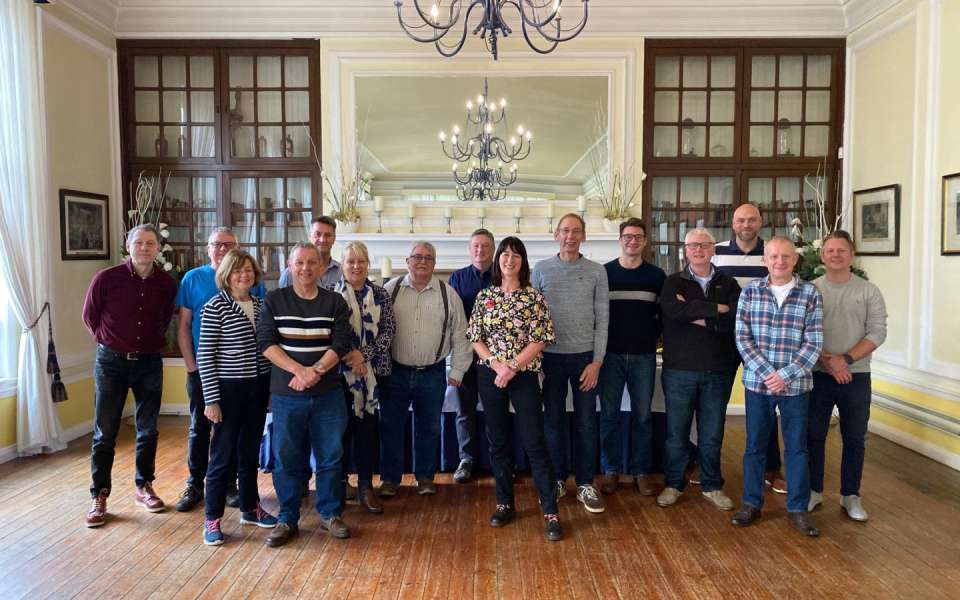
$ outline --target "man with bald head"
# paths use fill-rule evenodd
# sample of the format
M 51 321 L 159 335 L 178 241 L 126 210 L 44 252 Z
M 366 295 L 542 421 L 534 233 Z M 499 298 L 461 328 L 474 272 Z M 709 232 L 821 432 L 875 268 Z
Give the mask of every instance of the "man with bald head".
M 754 204 L 746 203 L 741 205 L 735 210 L 732 223 L 734 238 L 717 244 L 712 262 L 720 272 L 736 279 L 742 289 L 755 279 L 767 276 L 768 272 L 763 260 L 764 252 L 764 241 L 759 235 L 763 221 L 759 210 Z M 787 490 L 782 474 L 778 431 L 776 422 L 774 422 L 769 441 L 766 460 L 767 470 L 765 481 L 776 493 L 785 494 Z
M 784 437 L 787 483 L 787 509 L 791 524 L 803 535 L 816 537 L 820 533 L 807 516 L 810 490 L 807 454 L 808 398 L 813 385 L 812 370 L 817 364 L 823 345 L 823 319 L 822 296 L 815 286 L 798 278 L 793 272 L 798 259 L 795 246 L 788 238 L 775 236 L 766 245 L 763 258 L 770 275 L 753 281 L 744 288 L 737 306 L 735 324 L 735 343 L 743 359 L 747 439 L 743 460 L 743 505 L 731 521 L 734 526 L 747 526 L 758 519 L 764 502 L 763 491 L 764 462 L 769 434 L 779 409 Z

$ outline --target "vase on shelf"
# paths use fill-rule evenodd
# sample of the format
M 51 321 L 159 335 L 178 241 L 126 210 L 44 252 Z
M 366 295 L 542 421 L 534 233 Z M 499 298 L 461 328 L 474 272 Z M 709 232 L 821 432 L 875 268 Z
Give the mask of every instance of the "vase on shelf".
M 359 218 L 355 220 L 351 220 L 345 221 L 337 220 L 337 233 L 354 233 L 359 231 L 361 222 Z
M 620 224 L 623 219 L 619 218 L 612 218 L 604 217 L 602 222 L 604 231 L 607 233 L 618 233 Z

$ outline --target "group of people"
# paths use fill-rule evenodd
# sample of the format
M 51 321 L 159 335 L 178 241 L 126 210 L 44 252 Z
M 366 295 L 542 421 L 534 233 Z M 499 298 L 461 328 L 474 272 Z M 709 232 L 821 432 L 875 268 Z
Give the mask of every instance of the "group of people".
M 557 255 L 531 266 L 522 240 L 511 235 L 498 243 L 487 229 L 475 230 L 469 241 L 470 264 L 443 280 L 435 274 L 436 249 L 429 241 L 415 241 L 407 258 L 408 273 L 379 286 L 369 278 L 369 253 L 362 241 L 346 244 L 341 263 L 331 258 L 337 224 L 327 216 L 313 219 L 310 241 L 295 244 L 276 290 L 265 294 L 260 267 L 228 228 L 217 228 L 207 241 L 209 264 L 188 271 L 179 285 L 154 265 L 162 240 L 151 225 L 133 228 L 127 236 L 128 261 L 96 274 L 84 303 L 83 320 L 97 341 L 91 506 L 84 520 L 89 528 L 105 524 L 116 437 L 127 392 L 135 395 L 136 447 L 135 502 L 154 513 L 166 508 L 153 489 L 164 338 L 176 306 L 179 310 L 178 343 L 186 365 L 191 414 L 187 458 L 189 477 L 175 507 L 184 512 L 204 502 L 203 543 L 223 544 L 222 520 L 227 503 L 240 508 L 240 522 L 271 529 L 265 543 L 279 547 L 297 535 L 301 501 L 313 472 L 320 526 L 339 539 L 352 535 L 342 516 L 348 494 L 370 513 L 383 513 L 383 500 L 398 493 L 403 473 L 408 414 L 413 420 L 413 470 L 417 495 L 436 495 L 442 405 L 448 385 L 458 388 L 457 435 L 461 460 L 452 478 L 460 484 L 471 479 L 477 465 L 477 406 L 482 406 L 497 499 L 489 525 L 500 528 L 515 519 L 513 430 L 527 456 L 549 541 L 563 538 L 557 502 L 567 493 L 566 473 L 574 471 L 577 499 L 590 514 L 604 512 L 603 494 L 615 494 L 622 474 L 662 508 L 677 504 L 689 482 L 699 483 L 704 499 L 723 511 L 735 506 L 724 492 L 720 458 L 726 409 L 738 368 L 743 365 L 747 438 L 743 461 L 744 497 L 731 523 L 746 526 L 761 516 L 764 482 L 786 495 L 790 521 L 803 535 L 819 534 L 808 514 L 823 502 L 824 443 L 834 406 L 839 410 L 842 435 L 841 505 L 854 520 L 867 520 L 859 495 L 870 400 L 869 356 L 884 340 L 887 320 L 882 296 L 874 285 L 850 273 L 854 247 L 846 232 L 836 231 L 823 241 L 824 276 L 809 284 L 793 274 L 799 256 L 789 238 L 759 239 L 762 220 L 757 207 L 744 203 L 733 214 L 734 239 L 718 244 L 707 229 L 690 229 L 684 239 L 685 268 L 671 276 L 643 258 L 649 244 L 644 222 L 633 217 L 620 224 L 620 256 L 602 266 L 581 254 L 586 225 L 579 214 L 565 214 L 556 225 Z M 654 477 L 651 407 L 657 373 L 657 345 L 663 340 L 662 381 L 668 427 L 662 487 Z M 258 454 L 268 410 L 272 412 L 272 432 L 267 441 L 279 511 L 276 517 L 262 508 L 257 487 Z M 621 407 L 626 389 L 630 398 L 629 456 L 624 457 Z M 776 412 L 782 422 L 786 482 L 781 475 Z M 350 458 L 357 476 L 356 489 L 346 483 Z M 567 423 L 568 399 L 573 411 L 573 429 Z M 372 485 L 379 464 L 380 486 Z

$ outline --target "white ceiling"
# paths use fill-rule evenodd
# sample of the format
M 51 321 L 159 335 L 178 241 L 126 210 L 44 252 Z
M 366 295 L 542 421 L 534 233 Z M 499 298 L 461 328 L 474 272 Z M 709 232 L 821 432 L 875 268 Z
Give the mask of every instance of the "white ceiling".
M 55 0 L 101 28 L 119 37 L 314 37 L 399 34 L 393 0 Z M 738 36 L 844 36 L 875 16 L 903 0 L 591 0 L 589 21 L 583 35 L 594 36 L 720 37 Z M 572 21 L 579 12 L 577 0 L 566 0 L 565 10 Z M 515 19 L 511 11 L 506 17 Z

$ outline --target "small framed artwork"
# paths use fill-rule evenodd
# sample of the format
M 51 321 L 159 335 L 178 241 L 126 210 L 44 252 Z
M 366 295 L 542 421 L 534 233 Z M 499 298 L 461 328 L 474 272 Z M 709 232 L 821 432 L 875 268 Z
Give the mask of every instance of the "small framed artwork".
M 61 259 L 66 260 L 108 260 L 110 255 L 109 244 L 109 223 L 108 196 L 66 189 L 59 189 L 60 207 Z
M 896 184 L 853 192 L 854 226 L 854 241 L 858 255 L 889 256 L 899 256 L 900 226 L 899 220 L 900 206 L 900 186 Z
M 960 172 L 943 176 L 941 246 L 941 255 L 960 255 Z

